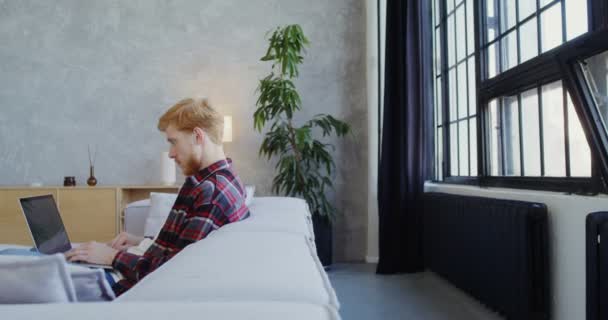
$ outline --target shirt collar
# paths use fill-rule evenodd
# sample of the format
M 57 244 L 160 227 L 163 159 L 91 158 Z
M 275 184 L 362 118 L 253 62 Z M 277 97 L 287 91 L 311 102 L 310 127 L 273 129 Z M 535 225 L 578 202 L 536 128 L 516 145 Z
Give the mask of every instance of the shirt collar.
M 204 180 L 210 175 L 219 170 L 225 169 L 231 167 L 232 161 L 229 157 L 215 162 L 193 175 L 189 177 L 192 183 L 196 185 Z

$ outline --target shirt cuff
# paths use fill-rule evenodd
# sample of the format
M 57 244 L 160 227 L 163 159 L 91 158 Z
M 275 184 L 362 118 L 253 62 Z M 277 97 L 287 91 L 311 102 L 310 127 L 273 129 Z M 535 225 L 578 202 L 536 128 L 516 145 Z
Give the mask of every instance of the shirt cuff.
M 134 274 L 134 270 L 137 263 L 140 258 L 140 256 L 122 251 L 120 251 L 114 258 L 113 263 L 112 261 L 112 266 L 121 273 L 127 278 L 130 278 L 130 275 Z

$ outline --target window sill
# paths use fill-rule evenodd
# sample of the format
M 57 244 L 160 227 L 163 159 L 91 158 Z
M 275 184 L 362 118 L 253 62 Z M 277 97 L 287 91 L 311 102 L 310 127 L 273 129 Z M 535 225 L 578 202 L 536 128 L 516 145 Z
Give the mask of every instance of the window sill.
M 443 181 L 432 181 L 432 183 L 452 185 L 458 185 L 475 186 L 481 188 L 493 188 L 514 189 L 533 190 L 590 196 L 594 196 L 601 193 L 606 195 L 606 190 L 602 188 L 602 185 L 598 179 L 590 178 L 576 178 L 536 177 L 448 177 Z

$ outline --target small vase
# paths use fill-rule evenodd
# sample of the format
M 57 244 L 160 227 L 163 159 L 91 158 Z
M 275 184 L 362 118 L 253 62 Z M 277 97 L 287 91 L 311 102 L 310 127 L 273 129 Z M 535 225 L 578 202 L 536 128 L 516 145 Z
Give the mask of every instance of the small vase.
M 90 166 L 90 176 L 87 181 L 87 184 L 90 186 L 95 186 L 97 184 L 97 180 L 94 175 L 94 166 Z
M 75 176 L 66 176 L 64 179 L 64 186 L 68 187 L 71 186 L 76 186 Z

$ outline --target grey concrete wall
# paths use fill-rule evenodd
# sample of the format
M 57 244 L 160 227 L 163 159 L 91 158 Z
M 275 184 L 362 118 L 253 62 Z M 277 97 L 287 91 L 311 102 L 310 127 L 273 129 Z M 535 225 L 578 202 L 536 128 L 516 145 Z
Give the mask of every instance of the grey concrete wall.
M 274 163 L 257 158 L 257 150 L 263 136 L 253 131 L 252 117 L 255 107 L 257 81 L 269 72 L 270 65 L 259 62 L 266 46 L 264 34 L 277 25 L 300 23 L 312 43 L 297 84 L 303 99 L 304 108 L 299 121 L 321 112 L 331 113 L 348 121 L 354 129 L 351 136 L 336 143 L 336 160 L 338 164 L 333 197 L 340 212 L 336 229 L 335 258 L 340 261 L 364 259 L 366 242 L 367 144 L 365 62 L 365 8 L 362 0 L 259 0 L 180 0 L 116 0 L 94 1 L 70 0 L 48 1 L 22 0 L 0 0 L 0 185 L 23 185 L 38 181 L 48 185 L 60 185 L 64 175 L 75 175 L 79 184 L 84 184 L 88 175 L 87 144 L 97 147 L 96 175 L 101 184 L 154 184 L 160 180 L 160 152 L 168 148 L 163 136 L 156 129 L 157 118 L 176 101 L 186 96 L 207 96 L 221 112 L 234 117 L 234 142 L 227 145 L 226 150 L 246 184 L 256 184 L 258 195 L 269 195 Z

